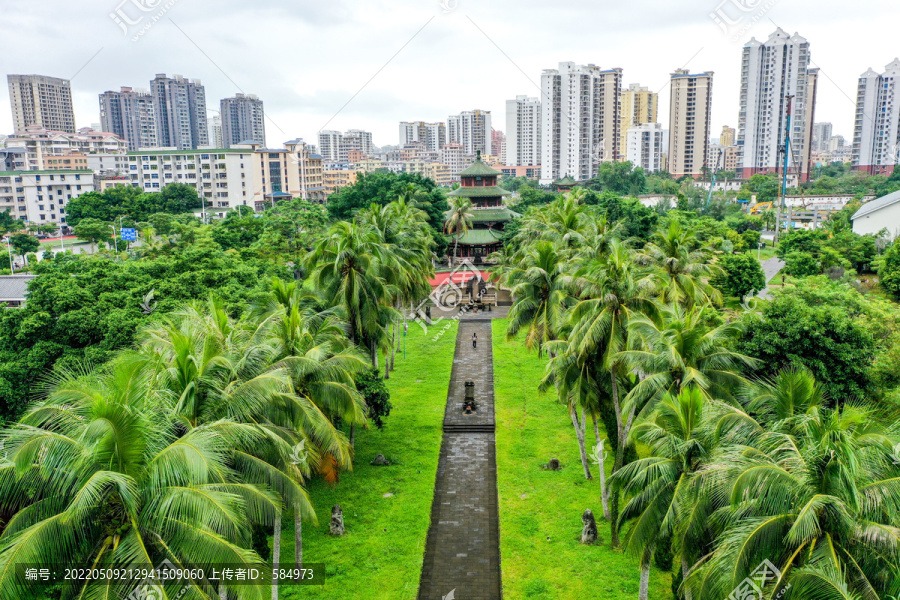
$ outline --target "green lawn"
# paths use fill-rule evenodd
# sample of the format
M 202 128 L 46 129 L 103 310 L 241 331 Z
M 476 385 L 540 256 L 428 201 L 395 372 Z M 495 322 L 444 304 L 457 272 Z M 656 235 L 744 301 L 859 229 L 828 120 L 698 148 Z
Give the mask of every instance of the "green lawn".
M 512 599 L 568 600 L 578 598 L 602 598 L 606 600 L 632 600 L 637 598 L 639 583 L 639 559 L 609 548 L 609 524 L 602 520 L 599 480 L 586 481 L 583 475 L 575 434 L 567 414 L 553 394 L 539 395 L 536 389 L 546 361 L 527 351 L 521 341 L 506 342 L 506 320 L 494 320 L 493 326 L 495 395 L 497 426 L 496 434 L 500 519 L 501 556 L 504 597 Z M 597 518 L 602 543 L 587 547 L 580 543 L 581 513 L 589 507 Z M 670 599 L 670 575 L 654 570 L 651 576 L 650 597 L 655 600 Z M 561 461 L 564 469 L 558 473 L 539 468 L 554 456 Z M 588 439 L 593 443 L 592 431 Z
M 304 524 L 304 562 L 328 564 L 326 585 L 281 589 L 280 598 L 327 599 L 414 600 L 417 594 L 442 436 L 442 422 L 452 365 L 457 323 L 450 320 L 451 327 L 436 341 L 431 340 L 445 325 L 432 326 L 427 336 L 415 323 L 410 323 L 406 359 L 399 354 L 389 384 L 393 409 L 382 432 L 374 429 L 357 433 L 355 471 L 343 474 L 337 486 L 331 487 L 320 481 L 310 482 L 309 489 L 319 520 L 319 525 Z M 331 507 L 340 503 L 344 512 L 346 534 L 339 539 L 328 534 Z M 282 561 L 294 562 L 293 523 L 285 523 L 282 538 Z M 397 464 L 387 467 L 372 467 L 369 463 L 378 452 Z

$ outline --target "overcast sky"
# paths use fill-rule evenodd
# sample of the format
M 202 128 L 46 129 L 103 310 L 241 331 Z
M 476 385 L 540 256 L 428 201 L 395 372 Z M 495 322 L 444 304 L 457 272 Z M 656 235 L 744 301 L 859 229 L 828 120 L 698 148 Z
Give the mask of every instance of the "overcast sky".
M 369 0 L 353 2 L 342 0 L 0 0 L 1 73 L 42 74 L 72 79 L 77 127 L 99 122 L 98 93 L 123 86 L 146 87 L 157 72 L 201 79 L 210 109 L 218 109 L 219 99 L 241 91 L 258 95 L 265 103 L 269 147 L 299 136 L 315 144 L 318 130 L 359 128 L 373 131 L 376 146 L 398 143 L 398 120 L 446 120 L 448 115 L 476 108 L 491 110 L 495 129 L 505 129 L 505 101 L 521 93 L 537 97 L 541 71 L 566 61 L 624 68 L 624 84 L 638 83 L 660 91 L 660 122 L 668 127 L 668 73 L 677 68 L 715 72 L 713 102 L 713 138 L 725 124 L 737 125 L 741 46 L 753 36 L 764 41 L 779 26 L 810 40 L 812 60 L 822 71 L 815 120 L 833 122 L 835 132 L 851 139 L 857 78 L 870 66 L 879 71 L 900 53 L 900 3 L 895 0 L 805 0 Z M 12 123 L 7 90 L 0 96 L 0 132 L 11 133 Z M 110 14 L 137 22 L 131 26 L 117 24 Z M 710 13 L 733 24 L 719 27 Z

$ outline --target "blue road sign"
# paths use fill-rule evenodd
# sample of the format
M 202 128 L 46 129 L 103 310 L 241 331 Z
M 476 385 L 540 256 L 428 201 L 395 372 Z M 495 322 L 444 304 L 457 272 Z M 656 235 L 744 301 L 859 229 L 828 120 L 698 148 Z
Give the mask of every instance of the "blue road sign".
M 137 238 L 136 233 L 136 229 L 132 228 L 121 228 L 121 239 L 124 241 L 136 241 Z

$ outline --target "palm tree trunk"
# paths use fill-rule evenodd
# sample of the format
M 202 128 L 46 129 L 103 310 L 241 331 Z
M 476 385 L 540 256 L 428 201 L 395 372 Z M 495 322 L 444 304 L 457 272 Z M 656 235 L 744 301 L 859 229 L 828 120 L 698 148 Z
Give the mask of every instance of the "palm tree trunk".
M 220 584 L 219 589 L 219 600 L 227 600 L 227 591 L 224 585 L 225 584 Z
M 614 464 L 611 474 L 615 474 L 624 464 L 624 453 L 625 449 L 624 436 L 624 431 L 616 377 L 615 372 L 611 372 L 611 379 L 612 391 L 617 428 L 617 441 L 615 451 Z M 618 486 L 613 486 L 610 503 L 611 548 L 619 548 L 618 519 L 619 491 Z
M 349 441 L 350 447 L 351 449 L 355 447 L 355 424 L 351 424 L 350 429 Z
M 390 364 L 390 370 L 394 371 L 395 367 L 395 357 L 397 348 L 399 321 L 399 319 L 394 319 L 392 323 L 391 349 Z
M 602 441 L 600 437 L 598 422 L 596 414 L 592 413 L 593 422 L 596 442 L 600 448 L 600 452 L 599 456 L 600 460 L 599 468 L 600 472 L 601 497 L 604 519 L 611 520 L 609 508 L 609 491 L 606 484 L 604 456 L 605 458 L 605 450 L 602 445 Z
M 579 424 L 577 412 L 573 405 L 570 411 L 571 418 L 578 442 L 584 472 L 586 479 L 591 480 L 592 478 L 585 447 L 584 424 L 584 417 L 582 412 L 582 422 Z
M 690 569 L 688 564 L 688 560 L 684 554 L 684 550 L 682 550 L 681 564 L 682 572 L 682 580 L 683 582 L 687 580 L 688 574 Z M 692 595 L 690 589 L 685 586 L 683 592 L 684 600 L 692 600 Z
M 295 516 L 295 568 L 298 569 L 302 568 L 303 558 L 303 548 L 302 525 L 302 515 L 300 503 L 296 503 L 294 508 Z
M 390 354 L 386 348 L 385 357 L 385 362 L 384 379 L 386 380 L 390 378 Z
M 652 550 L 648 547 L 643 552 L 641 560 L 641 571 L 639 589 L 639 600 L 648 600 L 649 587 L 650 565 L 652 554 Z
M 379 365 L 378 360 L 377 345 L 374 339 L 371 343 L 371 358 L 373 367 L 378 371 Z
M 280 562 L 281 540 L 281 527 L 282 515 L 280 509 L 276 515 L 273 534 L 273 570 Z M 272 600 L 278 600 L 278 582 L 277 579 L 272 581 Z

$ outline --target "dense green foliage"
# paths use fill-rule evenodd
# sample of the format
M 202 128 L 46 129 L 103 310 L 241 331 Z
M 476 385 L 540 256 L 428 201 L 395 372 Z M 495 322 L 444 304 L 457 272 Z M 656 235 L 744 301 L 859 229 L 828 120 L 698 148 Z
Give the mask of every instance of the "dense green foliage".
M 83 219 L 95 219 L 103 221 L 112 221 L 122 217 L 128 217 L 131 222 L 146 221 L 149 216 L 155 213 L 179 214 L 201 208 L 202 203 L 195 188 L 186 184 L 170 183 L 155 193 L 144 193 L 140 189 L 130 186 L 118 186 L 109 188 L 103 192 L 89 192 L 74 199 L 66 205 L 67 223 L 71 226 L 76 226 Z
M 716 264 L 724 273 L 720 276 L 713 278 L 711 283 L 726 295 L 739 297 L 742 301 L 747 295 L 764 289 L 766 285 L 765 277 L 759 263 L 752 254 L 737 254 L 722 256 Z

